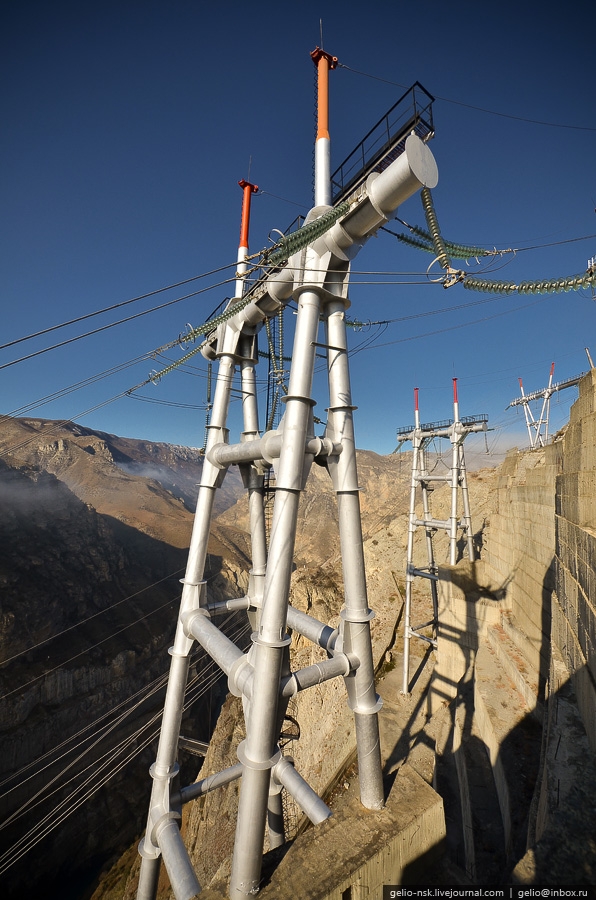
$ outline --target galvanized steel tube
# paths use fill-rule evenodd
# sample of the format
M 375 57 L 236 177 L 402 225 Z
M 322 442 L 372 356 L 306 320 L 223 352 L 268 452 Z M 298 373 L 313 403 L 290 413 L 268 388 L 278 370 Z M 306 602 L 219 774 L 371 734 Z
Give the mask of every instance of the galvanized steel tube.
M 273 769 L 273 777 L 282 784 L 308 817 L 315 824 L 320 824 L 332 815 L 331 810 L 298 772 L 287 757 L 282 757 Z
M 238 763 L 234 765 L 183 788 L 177 793 L 172 795 L 171 801 L 173 805 L 183 804 L 204 795 L 241 777 L 242 771 L 242 764 Z
M 136 896 L 137 900 L 153 900 L 156 898 L 161 865 L 161 856 L 151 858 L 143 856 L 141 863 L 137 892 Z M 141 849 L 143 842 L 141 841 Z
M 331 659 L 325 660 L 294 672 L 283 684 L 282 697 L 292 697 L 298 692 L 322 683 L 339 676 L 347 676 L 351 670 L 356 670 L 358 664 L 356 660 L 350 660 L 346 654 L 338 654 Z
M 286 630 L 287 609 L 293 558 L 298 506 L 305 464 L 304 448 L 310 419 L 312 384 L 319 316 L 319 299 L 316 292 L 304 289 L 299 296 L 293 358 L 287 402 L 270 540 L 269 560 L 275 560 L 275 565 L 268 564 L 258 636 L 254 648 L 254 674 L 250 714 L 247 726 L 247 736 L 242 755 L 244 766 L 240 795 L 231 881 L 231 896 L 247 895 L 258 890 L 269 787 L 270 767 L 273 763 L 278 735 L 277 714 Z
M 176 900 L 191 900 L 201 891 L 201 887 L 191 864 L 183 842 L 177 822 L 169 818 L 163 826 L 157 828 L 157 839 L 161 848 L 164 862 Z
M 183 617 L 185 628 L 199 643 L 224 672 L 228 674 L 238 659 L 244 657 L 244 653 L 212 623 L 205 613 L 197 611 Z
M 321 622 L 290 605 L 287 612 L 287 623 L 290 628 L 302 635 L 312 642 L 320 646 L 327 651 L 332 651 L 334 647 L 337 636 L 337 630 L 328 625 Z
M 347 352 L 345 317 L 345 300 L 330 300 L 326 305 L 330 405 L 328 417 L 328 432 L 331 440 L 341 442 L 342 452 L 333 466 L 332 475 L 337 498 L 340 540 L 345 597 L 345 607 L 342 613 L 344 632 L 344 651 L 355 655 L 359 661 L 358 670 L 346 678 L 346 685 L 355 720 L 361 799 L 364 806 L 376 810 L 383 806 L 384 798 L 377 713 L 380 701 L 376 693 L 370 631 L 370 611 L 368 606 L 357 477 L 352 401 Z

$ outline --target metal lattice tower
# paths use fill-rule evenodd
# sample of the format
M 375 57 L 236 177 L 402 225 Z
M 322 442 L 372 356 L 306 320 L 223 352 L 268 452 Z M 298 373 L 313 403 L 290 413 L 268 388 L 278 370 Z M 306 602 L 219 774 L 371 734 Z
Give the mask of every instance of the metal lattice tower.
M 379 810 L 384 802 L 378 719 L 380 700 L 376 693 L 370 627 L 374 612 L 368 607 L 360 511 L 346 327 L 350 262 L 368 238 L 393 216 L 398 206 L 424 186 L 435 187 L 439 176 L 430 149 L 415 135 L 408 136 L 402 153 L 381 172 L 371 175 L 343 203 L 341 217 L 264 277 L 248 294 L 236 313 L 229 316 L 205 342 L 201 352 L 218 366 L 204 462 L 174 644 L 157 757 L 151 771 L 153 782 L 146 832 L 139 849 L 142 859 L 137 900 L 155 900 L 162 857 L 177 900 L 189 900 L 201 890 L 179 830 L 182 804 L 234 779 L 241 779 L 230 887 L 231 898 L 251 896 L 258 892 L 266 826 L 271 848 L 284 842 L 282 786 L 316 825 L 331 813 L 283 752 L 283 731 L 288 703 L 298 692 L 342 676 L 354 719 L 361 803 L 368 809 Z M 179 735 L 190 653 L 197 641 L 227 675 L 230 692 L 242 698 L 247 737 L 237 748 L 238 763 L 204 780 L 180 789 L 175 786 Z M 299 501 L 314 460 L 327 469 L 336 496 L 344 589 L 343 605 L 337 630 L 292 607 L 289 602 Z M 210 599 L 204 571 L 215 494 L 231 464 L 239 466 L 248 497 L 252 560 L 246 596 L 216 603 Z M 260 433 L 256 391 L 257 334 L 265 321 L 275 315 L 293 299 L 298 306 L 285 412 L 277 429 Z M 319 91 L 319 125 L 316 150 L 315 204 L 304 227 L 331 211 L 331 195 L 326 100 Z M 321 436 L 314 435 L 313 378 L 319 347 L 327 352 L 328 420 Z M 214 618 L 231 610 L 246 610 L 253 628 L 252 645 L 246 654 L 215 625 Z M 326 661 L 291 672 L 288 627 L 328 652 Z M 229 443 L 228 412 L 234 381 L 239 371 L 242 392 L 243 430 L 238 443 Z M 264 505 L 264 471 L 273 464 L 276 480 L 270 539 L 267 547 Z M 318 49 L 313 56 L 322 85 L 335 59 Z M 242 268 L 248 249 L 247 241 L 240 258 L 236 297 L 243 296 Z
M 458 532 L 461 528 L 470 561 L 475 557 L 463 443 L 468 434 L 487 430 L 488 418 L 485 414 L 460 418 L 456 377 L 453 382 L 453 419 L 420 424 L 418 388 L 414 389 L 415 409 L 415 425 L 397 429 L 398 446 L 408 441 L 412 442 L 412 471 L 409 512 L 406 572 L 406 591 L 404 619 L 403 683 L 402 692 L 407 695 L 409 691 L 409 670 L 410 641 L 413 636 L 436 648 L 438 621 L 438 569 L 432 540 L 438 530 L 445 530 L 449 537 L 449 565 L 456 565 Z M 432 612 L 431 619 L 413 627 L 411 621 L 413 588 L 416 579 L 425 579 L 430 585 Z M 428 445 L 437 438 L 448 438 L 451 443 L 451 467 L 449 474 L 437 474 L 428 470 Z M 441 520 L 432 517 L 430 495 L 436 483 L 451 484 L 451 506 L 449 519 Z M 417 565 L 414 561 L 414 542 L 417 529 L 423 529 L 425 536 L 426 564 Z M 463 513 L 460 519 L 458 512 L 458 496 L 461 492 Z M 431 637 L 422 632 L 431 629 Z
M 577 385 L 586 373 L 581 374 L 557 383 L 553 383 L 555 363 L 553 362 L 551 366 L 548 385 L 544 388 L 527 394 L 525 393 L 521 377 L 518 379 L 522 396 L 515 399 L 508 405 L 507 409 L 516 406 L 523 406 L 531 449 L 546 446 L 548 441 L 550 413 L 550 400 L 553 393 Z M 530 404 L 536 401 L 542 401 L 539 418 L 535 418 Z M 585 349 L 591 366 L 592 366 L 589 350 Z

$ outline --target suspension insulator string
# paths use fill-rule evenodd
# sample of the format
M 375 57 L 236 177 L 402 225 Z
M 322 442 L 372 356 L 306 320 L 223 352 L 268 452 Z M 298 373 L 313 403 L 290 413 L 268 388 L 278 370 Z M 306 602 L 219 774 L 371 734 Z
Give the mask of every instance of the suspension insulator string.
M 426 186 L 421 189 L 421 197 L 428 228 L 432 241 L 437 260 L 443 269 L 445 269 L 447 274 L 440 280 L 444 288 L 450 287 L 459 281 L 463 279 L 464 275 L 463 271 L 452 268 L 450 261 L 439 227 L 430 190 Z
M 435 211 L 431 193 L 427 187 L 423 187 L 421 191 L 421 198 L 427 224 L 437 258 L 442 268 L 447 270 L 451 267 L 445 244 L 441 235 Z
M 212 405 L 212 362 L 208 362 L 207 371 L 207 401 L 206 406 L 205 429 L 203 446 L 200 451 L 205 454 L 206 450 Z
M 486 293 L 497 293 L 510 294 L 517 293 L 521 295 L 556 293 L 574 291 L 590 287 L 596 287 L 596 272 L 587 271 L 581 274 L 547 280 L 524 281 L 519 284 L 507 281 L 493 281 L 470 275 L 465 276 L 462 283 L 465 289 Z

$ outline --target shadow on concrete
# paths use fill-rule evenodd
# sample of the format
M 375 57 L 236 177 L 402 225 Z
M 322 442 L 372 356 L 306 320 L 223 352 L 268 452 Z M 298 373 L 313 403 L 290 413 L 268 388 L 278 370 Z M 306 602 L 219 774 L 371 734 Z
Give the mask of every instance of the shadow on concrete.
M 446 856 L 456 874 L 462 870 L 473 884 L 542 884 L 567 885 L 596 883 L 596 762 L 589 749 L 575 701 L 570 677 L 552 688 L 551 608 L 554 585 L 555 563 L 554 557 L 544 575 L 541 601 L 541 643 L 538 666 L 538 704 L 544 701 L 549 681 L 552 689 L 544 712 L 544 733 L 535 713 L 517 714 L 515 725 L 506 732 L 507 708 L 523 702 L 503 670 L 494 669 L 494 692 L 489 692 L 494 654 L 482 636 L 476 606 L 481 598 L 503 598 L 514 572 L 497 591 L 471 586 L 466 575 L 452 579 L 466 597 L 464 619 L 440 622 L 440 640 L 454 649 L 457 663 L 450 668 L 438 665 L 432 686 L 437 707 L 444 707 L 442 727 L 436 735 L 437 755 L 434 786 L 444 800 L 447 837 Z M 476 706 L 477 656 L 482 647 L 485 691 L 489 691 L 488 709 L 483 709 L 484 729 L 492 727 L 491 717 L 496 717 L 490 739 L 479 725 Z M 419 883 L 439 884 L 445 875 L 436 867 L 430 874 L 421 858 L 404 873 L 404 883 L 414 884 L 419 862 L 424 873 Z M 407 727 L 389 756 L 393 765 L 407 754 L 408 735 Z M 582 758 L 576 749 L 576 772 L 569 774 L 574 746 L 587 748 Z M 556 756 L 563 757 L 560 778 L 556 773 Z M 441 883 L 463 883 L 447 880 Z

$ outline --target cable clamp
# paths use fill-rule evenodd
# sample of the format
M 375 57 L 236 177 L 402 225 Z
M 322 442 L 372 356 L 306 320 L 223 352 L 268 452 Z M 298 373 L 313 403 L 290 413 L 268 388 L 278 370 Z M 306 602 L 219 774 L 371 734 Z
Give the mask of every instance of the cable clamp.
M 443 287 L 446 289 L 463 280 L 466 274 L 463 270 L 457 270 L 449 267 L 445 276 L 442 280 Z

